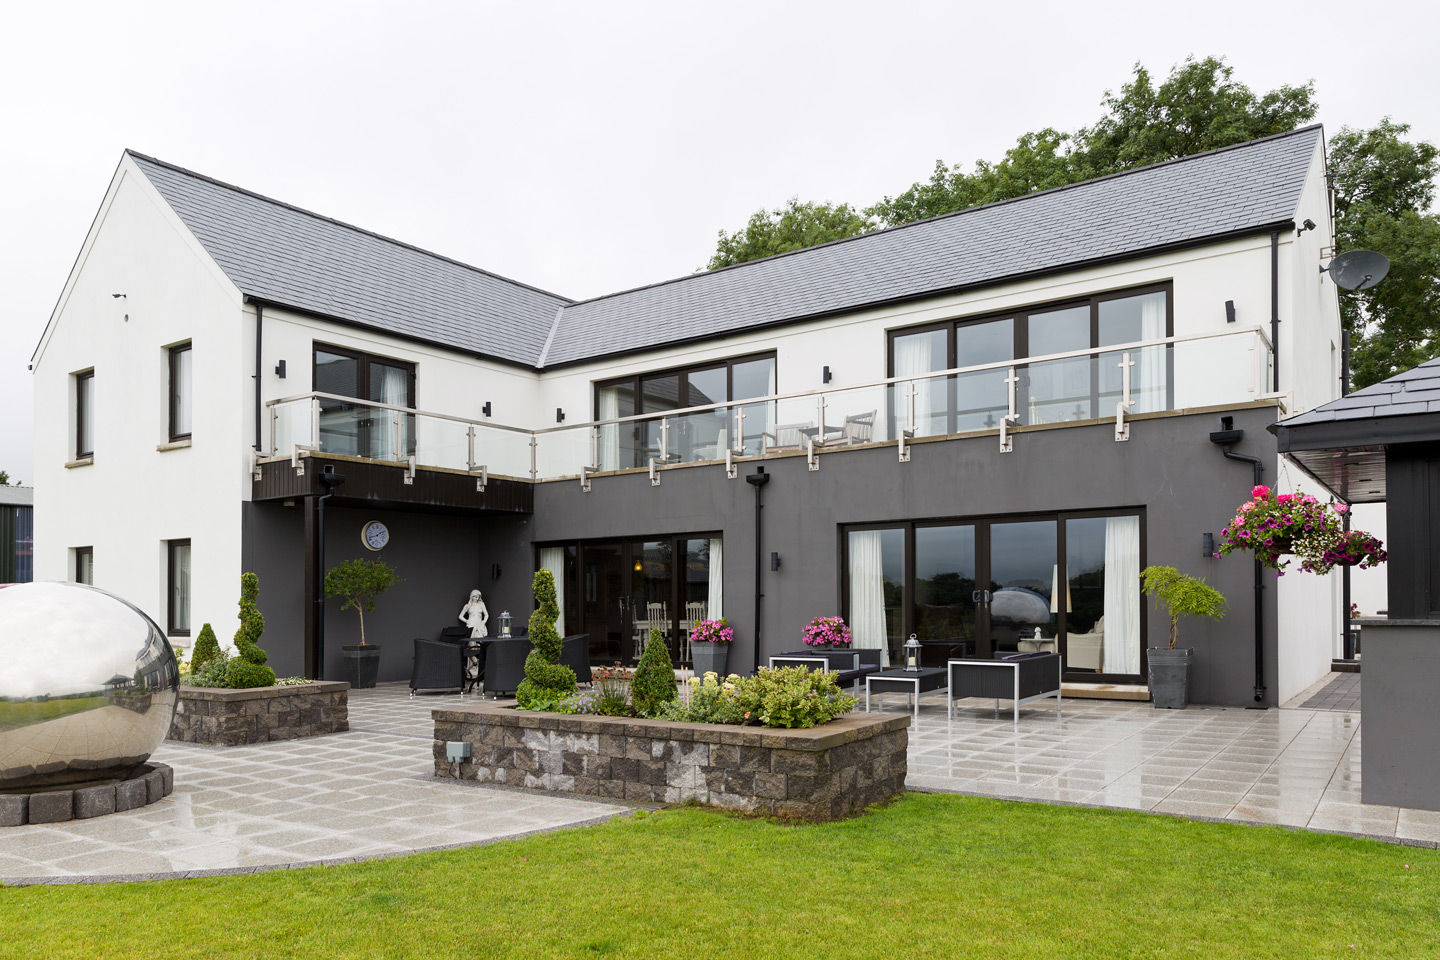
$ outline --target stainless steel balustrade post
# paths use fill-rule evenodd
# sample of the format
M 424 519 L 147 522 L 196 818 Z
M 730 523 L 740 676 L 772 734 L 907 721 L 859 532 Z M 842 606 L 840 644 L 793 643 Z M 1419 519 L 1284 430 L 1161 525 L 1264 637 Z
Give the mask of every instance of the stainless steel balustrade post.
M 1130 425 L 1124 418 L 1133 405 L 1131 394 L 1131 369 L 1136 365 L 1130 353 L 1125 350 L 1118 365 L 1122 374 L 1122 398 L 1116 405 L 1116 416 L 1115 441 L 1120 442 L 1128 441 L 1130 437 Z

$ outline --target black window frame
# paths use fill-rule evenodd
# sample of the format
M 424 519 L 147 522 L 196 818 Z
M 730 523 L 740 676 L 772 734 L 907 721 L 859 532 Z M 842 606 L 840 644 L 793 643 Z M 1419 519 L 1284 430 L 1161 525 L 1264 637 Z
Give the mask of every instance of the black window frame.
M 192 423 L 192 430 L 183 432 L 177 432 L 177 424 L 180 402 L 179 379 L 177 369 L 181 353 L 192 352 L 192 341 L 188 341 L 168 347 L 169 379 L 168 430 L 170 443 L 191 439 L 193 432 L 194 398 L 193 353 L 190 386 L 190 395 Z
M 94 561 L 94 549 L 93 545 L 72 548 L 72 582 L 93 585 Z M 80 576 L 82 564 L 82 558 L 88 559 L 90 571 L 90 580 L 82 580 Z
M 73 439 L 75 461 L 94 457 L 93 422 L 93 400 L 94 368 L 74 373 L 76 409 L 75 432 Z M 84 448 L 84 438 L 88 426 L 92 435 L 89 449 Z M 87 404 L 90 409 L 87 417 Z
M 193 584 L 193 573 L 194 555 L 192 541 L 189 537 L 166 540 L 166 563 L 167 571 L 166 584 L 167 636 L 178 637 L 190 637 L 192 632 L 189 622 L 183 627 L 176 627 L 175 591 L 176 563 L 176 547 L 183 546 L 190 550 L 190 570 L 187 574 Z
M 988 558 L 981 568 L 981 553 L 989 550 L 989 529 L 993 524 L 1052 520 L 1056 526 L 1056 569 L 1061 584 L 1069 580 L 1066 534 L 1066 520 L 1137 515 L 1139 522 L 1139 570 L 1147 566 L 1148 532 L 1147 509 L 1141 505 L 1104 508 L 913 518 L 838 524 L 838 546 L 839 568 L 837 578 L 841 616 L 850 620 L 849 532 L 859 530 L 902 529 L 905 537 L 904 553 L 905 573 L 903 588 L 906 602 L 903 618 L 903 636 L 916 632 L 915 529 L 925 527 L 972 525 L 977 528 L 975 543 L 977 571 L 988 568 Z M 1140 598 L 1140 664 L 1138 674 L 1109 674 L 1098 672 L 1064 672 L 1066 682 L 1126 684 L 1146 682 L 1148 661 L 1148 619 L 1143 592 Z M 1065 590 L 1057 600 L 1057 641 L 1068 642 L 1068 604 Z
M 623 376 L 594 381 L 592 385 L 592 421 L 600 420 L 600 391 L 604 388 L 625 385 L 631 386 L 637 410 L 628 416 L 642 416 L 648 413 L 663 413 L 667 410 L 648 411 L 644 409 L 643 382 L 648 380 L 674 376 L 678 379 L 677 407 L 667 409 L 683 409 L 692 405 L 689 400 L 689 374 L 724 367 L 726 376 L 726 395 L 723 401 L 710 402 L 734 402 L 734 369 L 736 365 L 764 360 L 775 362 L 777 389 L 778 385 L 778 354 L 773 350 L 703 361 L 698 361 L 682 365 L 641 371 Z M 635 453 L 636 462 L 622 465 L 620 469 L 640 467 L 643 451 L 639 426 L 642 421 L 633 421 L 635 436 L 629 448 Z
M 1173 281 L 1165 281 L 1020 306 L 1010 309 L 888 329 L 886 343 L 886 378 L 895 378 L 895 340 L 900 337 L 939 330 L 947 331 L 946 369 L 955 369 L 958 364 L 958 332 L 961 327 L 1008 319 L 1012 321 L 1012 357 L 1020 382 L 1017 386 L 1016 409 L 1025 410 L 1028 401 L 1029 335 L 1030 316 L 1088 305 L 1090 316 L 1090 350 L 1099 349 L 1099 317 L 1100 303 L 1161 292 L 1166 295 L 1165 337 L 1174 337 L 1174 304 Z M 1090 419 L 1105 419 L 1106 415 L 1099 408 L 1099 356 L 1092 354 L 1090 368 Z M 1174 349 L 1166 348 L 1166 409 L 1174 409 Z M 947 379 L 947 433 L 956 433 L 956 393 L 954 377 Z M 895 390 L 887 391 L 889 424 L 896 423 Z
M 312 369 L 311 384 L 313 389 L 318 391 L 318 353 L 322 351 L 356 361 L 356 384 L 357 392 L 369 393 L 371 363 L 379 363 L 385 366 L 405 369 L 408 373 L 406 407 L 412 410 L 416 409 L 417 362 L 382 355 L 316 340 L 312 340 Z M 414 425 L 414 414 L 404 414 L 409 427 L 405 432 L 406 454 L 415 454 L 417 440 Z M 369 397 L 356 396 L 352 398 L 356 403 L 368 405 L 383 402 Z M 327 401 L 321 400 L 322 410 Z M 368 433 L 364 442 L 368 447 Z

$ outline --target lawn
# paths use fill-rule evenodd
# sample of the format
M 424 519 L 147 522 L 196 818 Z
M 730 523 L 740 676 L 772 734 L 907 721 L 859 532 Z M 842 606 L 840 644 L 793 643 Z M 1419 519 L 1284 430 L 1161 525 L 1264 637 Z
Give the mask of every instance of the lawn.
M 0 730 L 23 726 L 68 715 L 105 705 L 110 702 L 107 696 L 88 696 L 84 697 L 60 698 L 46 701 L 0 701 Z
M 1137 957 L 1276 958 L 1436 956 L 1440 951 L 1440 852 L 1330 835 L 1189 821 L 1150 815 L 915 793 L 863 818 L 826 825 L 790 826 L 686 808 L 637 815 L 604 825 L 472 848 L 361 864 L 162 883 L 0 889 L 0 956 L 17 958 L 444 957 L 826 958 L 929 957 L 1039 958 Z

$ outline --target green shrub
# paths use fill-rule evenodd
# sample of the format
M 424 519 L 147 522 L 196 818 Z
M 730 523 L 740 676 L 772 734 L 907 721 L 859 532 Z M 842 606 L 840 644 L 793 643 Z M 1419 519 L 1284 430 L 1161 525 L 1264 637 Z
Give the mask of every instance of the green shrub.
M 226 686 L 233 689 L 244 689 L 274 685 L 276 677 L 273 669 L 267 665 L 253 663 L 237 657 L 230 660 L 225 674 Z
M 198 687 L 223 688 L 228 686 L 227 677 L 230 657 L 222 650 L 218 650 L 216 654 L 208 660 L 198 669 L 192 666 L 190 677 L 190 685 Z
M 658 629 L 653 629 L 631 682 L 631 700 L 636 711 L 642 716 L 651 716 L 677 698 L 677 685 L 669 651 Z
M 1146 594 L 1154 597 L 1157 603 L 1166 605 L 1169 621 L 1169 649 L 1176 649 L 1179 621 L 1182 616 L 1205 617 L 1218 621 L 1225 616 L 1227 604 L 1225 597 L 1202 579 L 1182 574 L 1172 566 L 1149 566 L 1141 572 L 1142 588 Z
M 744 718 L 734 696 L 740 678 L 734 674 L 722 681 L 715 672 L 707 672 L 703 678 L 691 678 L 690 683 L 691 691 L 688 701 L 678 698 L 663 706 L 655 715 L 659 719 L 678 721 L 729 724 L 743 723 Z
M 553 573 L 541 569 L 534 574 L 533 589 L 537 606 L 529 619 L 528 632 L 533 646 L 524 663 L 525 679 L 521 681 L 516 692 L 517 705 L 524 709 L 546 709 L 546 704 L 554 704 L 574 694 L 576 690 L 576 678 L 572 669 L 559 663 L 563 648 L 563 640 L 554 627 L 559 614 Z
M 807 728 L 830 721 L 852 710 L 857 700 L 841 691 L 833 674 L 814 671 L 802 666 L 762 669 L 754 675 L 735 680 L 734 701 L 745 723 L 784 728 Z
M 230 659 L 225 675 L 225 687 L 241 689 L 273 685 L 275 680 L 275 672 L 267 665 L 268 655 L 257 643 L 264 630 L 265 621 L 257 606 L 259 587 L 258 576 L 252 572 L 242 573 L 239 620 L 240 624 L 234 637 L 237 656 Z
M 325 597 L 341 597 L 341 609 L 356 609 L 360 619 L 360 644 L 367 645 L 364 624 L 364 614 L 374 610 L 376 598 L 401 580 L 390 565 L 378 557 L 372 560 L 356 558 L 337 564 L 326 573 L 324 584 Z
M 210 623 L 206 622 L 202 626 L 192 652 L 189 668 L 192 675 L 199 671 L 212 659 L 221 653 L 216 636 Z

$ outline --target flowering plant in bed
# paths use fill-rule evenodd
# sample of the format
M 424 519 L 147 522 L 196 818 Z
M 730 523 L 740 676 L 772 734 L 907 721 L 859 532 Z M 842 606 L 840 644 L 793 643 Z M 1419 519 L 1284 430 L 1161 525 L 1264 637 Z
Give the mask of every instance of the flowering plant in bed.
M 696 623 L 690 635 L 690 642 L 721 643 L 728 644 L 734 642 L 734 630 L 729 626 L 727 618 L 701 620 Z
M 820 616 L 811 621 L 802 629 L 802 640 L 807 645 L 817 647 L 849 647 L 853 642 L 853 637 L 850 629 L 842 618 L 837 616 Z
M 1237 514 L 1223 530 L 1219 556 L 1238 551 L 1252 551 L 1261 563 L 1282 573 L 1290 561 L 1283 559 L 1287 554 L 1299 557 L 1302 572 L 1325 574 L 1336 566 L 1370 567 L 1384 561 L 1387 556 L 1379 540 L 1359 531 L 1343 531 L 1342 517 L 1349 510 L 1345 504 L 1323 503 L 1309 494 L 1277 494 L 1267 486 L 1259 485 L 1252 489 L 1252 499 L 1240 505 Z

